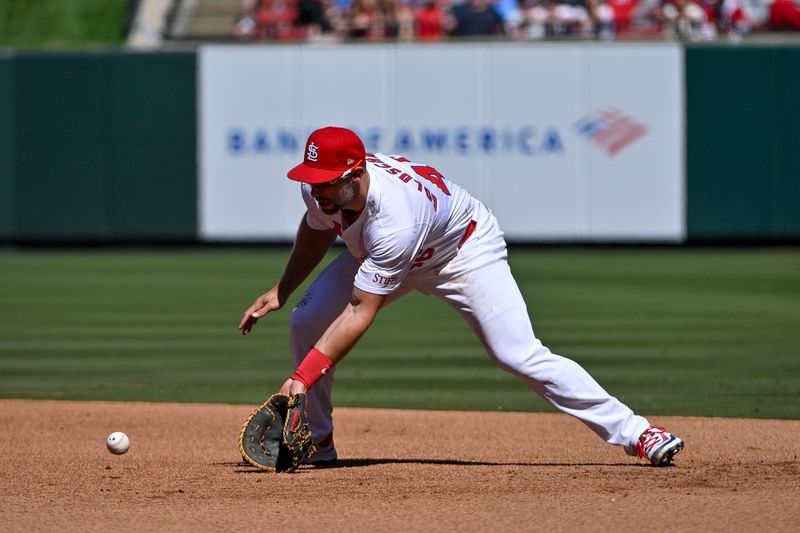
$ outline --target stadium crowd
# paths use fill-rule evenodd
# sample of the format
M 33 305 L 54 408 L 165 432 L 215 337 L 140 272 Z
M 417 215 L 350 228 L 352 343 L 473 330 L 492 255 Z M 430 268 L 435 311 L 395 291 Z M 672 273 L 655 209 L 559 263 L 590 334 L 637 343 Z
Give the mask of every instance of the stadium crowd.
M 691 40 L 711 40 L 722 34 L 735 38 L 752 31 L 800 31 L 800 0 L 242 0 L 242 14 L 233 28 L 233 36 L 245 40 L 399 40 L 434 41 L 452 37 L 497 36 L 515 39 L 542 39 L 548 37 L 574 37 L 612 39 L 618 37 L 673 37 Z

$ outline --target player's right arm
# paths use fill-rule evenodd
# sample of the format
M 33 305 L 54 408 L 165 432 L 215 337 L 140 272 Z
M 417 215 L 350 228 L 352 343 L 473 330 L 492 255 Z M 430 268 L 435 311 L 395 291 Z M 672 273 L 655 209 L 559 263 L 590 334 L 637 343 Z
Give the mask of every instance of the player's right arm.
M 291 254 L 281 278 L 275 286 L 257 298 L 253 304 L 245 311 L 239 325 L 243 335 L 247 335 L 258 320 L 267 314 L 281 308 L 293 292 L 308 276 L 319 263 L 335 240 L 337 235 L 334 229 L 317 230 L 310 227 L 303 215 Z

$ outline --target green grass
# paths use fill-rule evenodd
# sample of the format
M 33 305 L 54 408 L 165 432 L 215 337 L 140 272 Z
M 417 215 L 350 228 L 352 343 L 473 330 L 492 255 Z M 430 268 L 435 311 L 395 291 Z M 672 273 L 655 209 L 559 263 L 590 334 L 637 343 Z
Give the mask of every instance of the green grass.
M 120 45 L 123 41 L 123 27 L 127 0 L 0 0 L 0 46 L 27 46 L 65 47 L 93 45 Z
M 242 337 L 236 328 L 242 312 L 280 274 L 289 249 L 207 250 L 184 251 L 41 251 L 0 253 L 0 397 L 254 403 L 279 386 L 291 371 L 288 352 L 288 308 L 261 321 L 251 336 Z M 800 418 L 800 249 L 596 249 L 543 249 L 511 249 L 511 264 L 527 300 L 537 334 L 553 351 L 578 361 L 611 393 L 641 413 L 789 418 Z M 336 401 L 338 405 L 427 408 L 536 411 L 552 409 L 515 378 L 496 369 L 458 316 L 434 298 L 412 294 L 383 311 L 357 348 L 337 369 Z

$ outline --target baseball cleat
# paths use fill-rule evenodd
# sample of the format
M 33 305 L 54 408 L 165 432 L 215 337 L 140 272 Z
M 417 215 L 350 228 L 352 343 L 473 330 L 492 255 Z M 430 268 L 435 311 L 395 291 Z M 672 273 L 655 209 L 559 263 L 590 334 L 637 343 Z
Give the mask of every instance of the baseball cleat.
M 637 456 L 649 460 L 653 466 L 666 466 L 671 464 L 673 457 L 684 448 L 684 442 L 679 437 L 665 431 L 664 428 L 651 426 L 642 433 L 638 440 L 636 448 Z

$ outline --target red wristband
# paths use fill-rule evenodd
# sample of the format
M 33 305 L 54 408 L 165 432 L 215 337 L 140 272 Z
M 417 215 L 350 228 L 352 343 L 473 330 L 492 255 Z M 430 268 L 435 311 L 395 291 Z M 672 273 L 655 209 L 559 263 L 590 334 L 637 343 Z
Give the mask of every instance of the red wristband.
M 305 385 L 307 389 L 311 389 L 315 383 L 327 374 L 334 365 L 333 361 L 320 351 L 315 348 L 312 348 L 297 368 L 291 379 L 299 381 Z

